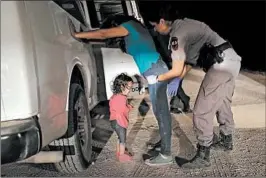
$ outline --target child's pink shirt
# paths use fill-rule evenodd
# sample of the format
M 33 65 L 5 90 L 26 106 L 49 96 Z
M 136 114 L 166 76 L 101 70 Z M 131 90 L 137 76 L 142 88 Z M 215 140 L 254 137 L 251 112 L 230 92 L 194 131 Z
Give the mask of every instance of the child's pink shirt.
M 122 127 L 126 128 L 128 127 L 129 119 L 128 121 L 129 116 L 129 112 L 132 108 L 132 106 L 127 104 L 127 97 L 124 95 L 120 94 L 116 94 L 112 96 L 109 103 L 110 109 L 110 120 L 116 120 L 118 124 Z

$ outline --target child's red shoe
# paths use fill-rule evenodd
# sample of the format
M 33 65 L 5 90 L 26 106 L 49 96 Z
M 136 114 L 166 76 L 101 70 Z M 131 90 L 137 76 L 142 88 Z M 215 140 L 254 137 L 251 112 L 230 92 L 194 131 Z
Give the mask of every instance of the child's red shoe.
M 130 156 L 134 156 L 134 154 L 128 151 L 125 151 L 125 155 L 126 154 Z
M 126 162 L 134 160 L 133 159 L 133 157 L 127 154 L 122 154 L 124 155 L 119 155 L 119 159 L 117 159 L 121 162 Z
M 130 152 L 126 151 L 125 151 L 124 155 L 125 154 L 132 157 L 134 156 L 134 154 Z M 116 157 L 119 161 L 119 152 L 116 152 Z

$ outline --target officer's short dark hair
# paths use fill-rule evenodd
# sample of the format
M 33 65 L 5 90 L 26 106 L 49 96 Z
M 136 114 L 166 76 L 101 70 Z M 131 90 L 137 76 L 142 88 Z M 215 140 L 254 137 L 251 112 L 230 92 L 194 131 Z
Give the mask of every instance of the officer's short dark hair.
M 166 3 L 160 4 L 157 12 L 152 11 L 148 12 L 145 14 L 148 21 L 159 23 L 160 19 L 163 19 L 167 21 L 171 21 L 171 22 L 176 20 L 177 19 L 183 18 L 178 10 L 174 7 L 168 2 L 169 3 Z

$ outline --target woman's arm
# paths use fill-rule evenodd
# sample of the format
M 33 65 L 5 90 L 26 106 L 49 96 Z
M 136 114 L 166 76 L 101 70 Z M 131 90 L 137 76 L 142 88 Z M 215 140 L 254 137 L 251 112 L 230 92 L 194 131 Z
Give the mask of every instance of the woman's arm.
M 77 38 L 96 39 L 102 39 L 102 40 L 110 38 L 120 37 L 127 36 L 129 33 L 127 29 L 121 26 L 118 26 L 120 27 L 116 27 L 107 29 L 102 29 L 93 31 L 85 32 L 75 33 L 74 37 L 75 36 Z

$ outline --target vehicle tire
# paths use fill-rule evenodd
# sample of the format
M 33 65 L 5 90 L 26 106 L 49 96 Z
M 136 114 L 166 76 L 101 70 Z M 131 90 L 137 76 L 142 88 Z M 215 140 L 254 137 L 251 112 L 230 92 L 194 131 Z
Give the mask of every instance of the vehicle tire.
M 64 153 L 64 161 L 59 163 L 55 163 L 55 166 L 58 171 L 64 173 L 74 173 L 81 172 L 87 169 L 91 158 L 92 150 L 92 142 L 91 123 L 90 112 L 89 114 L 87 99 L 85 93 L 83 89 L 79 84 L 73 83 L 70 87 L 69 96 L 69 100 L 68 123 L 68 129 L 65 136 L 58 140 L 54 141 L 53 145 L 60 148 Z

